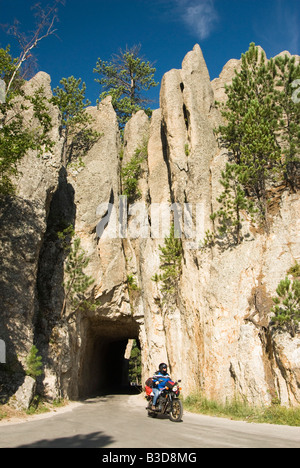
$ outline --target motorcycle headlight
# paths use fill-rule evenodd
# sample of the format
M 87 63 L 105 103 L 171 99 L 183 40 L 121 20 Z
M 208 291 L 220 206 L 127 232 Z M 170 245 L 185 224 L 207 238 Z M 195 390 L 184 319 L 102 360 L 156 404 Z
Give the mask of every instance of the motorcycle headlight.
M 174 386 L 173 389 L 174 393 L 175 392 L 178 390 L 178 386 Z

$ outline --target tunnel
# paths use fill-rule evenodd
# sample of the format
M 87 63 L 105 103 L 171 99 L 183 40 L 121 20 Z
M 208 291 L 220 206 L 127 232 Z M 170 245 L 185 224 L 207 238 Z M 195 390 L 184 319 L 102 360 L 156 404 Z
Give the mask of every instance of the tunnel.
M 119 392 L 123 393 L 132 390 L 129 384 L 128 370 L 129 364 L 129 360 L 128 351 L 125 358 L 125 353 L 129 340 L 135 339 L 139 347 L 139 326 L 135 320 L 131 317 L 126 320 L 108 320 L 103 319 L 99 321 L 91 320 L 87 320 L 84 325 L 85 332 L 81 350 L 78 378 L 78 392 L 79 398 L 84 398 L 103 394 Z

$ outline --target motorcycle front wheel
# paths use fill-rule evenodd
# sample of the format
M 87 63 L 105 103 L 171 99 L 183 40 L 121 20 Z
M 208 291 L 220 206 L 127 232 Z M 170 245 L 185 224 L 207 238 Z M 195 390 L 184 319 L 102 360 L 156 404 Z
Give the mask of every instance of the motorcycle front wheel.
M 183 406 L 181 400 L 177 399 L 174 399 L 172 403 L 172 409 L 170 413 L 170 417 L 171 421 L 175 422 L 179 422 L 182 420 L 183 410 Z

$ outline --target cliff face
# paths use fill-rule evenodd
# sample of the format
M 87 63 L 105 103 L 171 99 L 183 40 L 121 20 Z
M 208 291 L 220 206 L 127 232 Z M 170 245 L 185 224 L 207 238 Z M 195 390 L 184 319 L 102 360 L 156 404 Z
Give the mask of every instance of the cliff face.
M 22 370 L 22 362 L 30 349 L 34 339 L 38 300 L 37 299 L 37 281 L 39 265 L 39 257 L 45 235 L 51 200 L 57 188 L 60 169 L 61 147 L 58 129 L 59 125 L 57 109 L 50 105 L 49 110 L 53 125 L 51 132 L 51 139 L 56 142 L 53 153 L 45 154 L 38 159 L 34 151 L 26 156 L 21 162 L 18 168 L 19 176 L 15 183 L 17 188 L 15 197 L 9 197 L 1 202 L 0 215 L 0 235 L 1 261 L 0 287 L 1 293 L 0 334 L 6 345 L 8 377 L 2 373 L 4 366 L 0 366 L 0 389 L 2 396 L 6 394 L 10 396 L 24 378 Z M 31 94 L 42 85 L 47 97 L 51 97 L 50 77 L 45 73 L 39 72 L 30 82 L 26 83 L 26 93 Z M 12 375 L 16 375 L 16 379 L 12 379 Z
M 212 229 L 210 215 L 216 207 L 216 198 L 221 191 L 220 174 L 228 156 L 218 146 L 213 130 L 222 121 L 214 99 L 224 99 L 224 84 L 230 82 L 240 61 L 229 61 L 218 79 L 212 83 L 200 48 L 197 44 L 184 58 L 181 70 L 172 70 L 165 74 L 161 85 L 160 108 L 154 111 L 150 121 L 142 110 L 135 114 L 126 126 L 122 151 L 116 116 L 108 97 L 98 107 L 87 110 L 95 119 L 95 127 L 102 135 L 84 159 L 85 166 L 66 175 L 59 167 L 57 161 L 61 145 L 57 134 L 57 148 L 51 162 L 37 160 L 34 180 L 39 186 L 33 190 L 31 162 L 23 160 L 24 174 L 20 180 L 16 200 L 8 200 L 1 213 L 3 252 L 3 301 L 0 338 L 10 344 L 10 355 L 17 355 L 22 363 L 31 345 L 35 341 L 45 364 L 43 385 L 49 395 L 60 393 L 73 398 L 96 391 L 110 380 L 117 384 L 122 382 L 124 367 L 123 357 L 129 338 L 137 338 L 141 344 L 143 380 L 153 373 L 161 361 L 168 361 L 173 378 L 181 378 L 185 395 L 200 389 L 210 398 L 231 399 L 238 395 L 255 404 L 270 404 L 273 398 L 279 398 L 282 404 L 300 404 L 300 336 L 292 337 L 286 333 L 271 333 L 267 327 L 273 297 L 278 284 L 295 261 L 300 261 L 300 194 L 283 191 L 274 210 L 269 235 L 254 230 L 239 246 L 221 250 L 217 245 L 206 249 L 198 248 L 206 230 Z M 62 286 L 64 256 L 55 241 L 62 221 L 75 223 L 75 232 L 90 259 L 86 272 L 96 280 L 89 290 L 94 306 L 59 319 L 64 295 Z M 183 234 L 182 271 L 174 300 L 164 303 L 158 284 L 153 278 L 160 268 L 160 246 L 169 232 L 168 213 L 159 221 L 159 210 L 172 206 Z M 140 198 L 124 210 L 121 183 L 121 169 L 146 145 L 148 153 L 141 166 L 142 174 L 139 180 Z M 137 287 L 130 287 L 129 278 L 133 278 Z M 21 222 L 16 223 L 15 209 Z M 22 222 L 22 234 L 17 228 Z

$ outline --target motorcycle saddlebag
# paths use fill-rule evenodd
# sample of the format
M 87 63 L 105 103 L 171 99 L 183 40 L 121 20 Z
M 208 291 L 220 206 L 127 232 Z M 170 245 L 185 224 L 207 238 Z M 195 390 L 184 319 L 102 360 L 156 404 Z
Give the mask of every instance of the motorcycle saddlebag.
M 152 392 L 153 384 L 152 378 L 148 378 L 145 383 L 145 391 L 147 396 L 150 396 Z
M 148 378 L 145 383 L 145 386 L 149 386 L 147 387 L 153 388 L 153 382 L 152 378 Z

